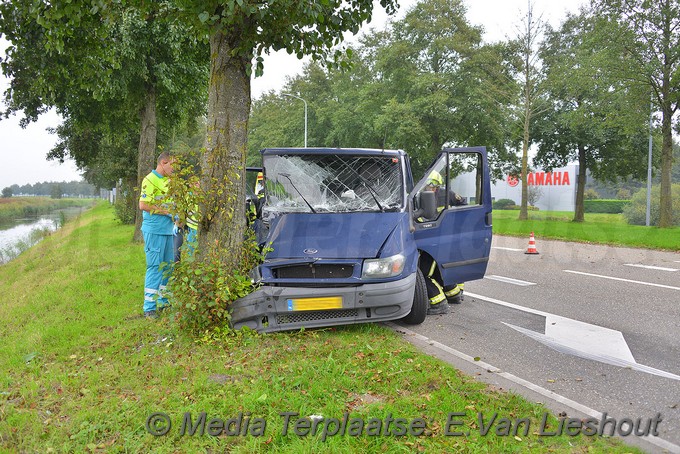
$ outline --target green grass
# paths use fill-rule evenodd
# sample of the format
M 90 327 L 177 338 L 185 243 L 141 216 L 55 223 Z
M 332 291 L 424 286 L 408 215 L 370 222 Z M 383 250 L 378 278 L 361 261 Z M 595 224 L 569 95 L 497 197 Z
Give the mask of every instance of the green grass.
M 680 227 L 665 229 L 651 227 L 628 225 L 620 214 L 585 213 L 585 221 L 581 223 L 572 222 L 573 212 L 539 211 L 530 211 L 528 220 L 518 221 L 519 210 L 493 210 L 493 233 L 504 235 L 528 237 L 532 230 L 537 237 L 580 242 L 669 250 L 680 251 Z
M 46 197 L 11 197 L 9 198 L 0 198 L 0 221 L 14 219 L 14 218 L 44 214 L 57 209 L 76 206 L 91 206 L 95 199 L 64 198 L 62 199 L 53 199 Z
M 211 333 L 196 341 L 178 332 L 169 315 L 153 321 L 141 318 L 144 257 L 141 245 L 131 243 L 132 227 L 119 225 L 107 204 L 99 204 L 0 269 L 0 449 L 12 452 L 308 452 L 537 452 L 638 452 L 609 438 L 579 436 L 541 437 L 534 434 L 546 410 L 515 395 L 489 388 L 440 361 L 423 354 L 386 327 L 370 325 L 269 335 Z M 346 411 L 352 418 L 386 418 L 425 419 L 428 428 L 421 436 L 330 436 L 324 441 L 318 436 L 283 435 L 283 411 L 341 419 Z M 267 423 L 262 436 L 180 436 L 182 416 L 189 411 L 194 423 L 201 412 L 226 421 L 242 412 L 254 422 L 258 418 Z M 495 414 L 509 418 L 532 418 L 528 436 L 480 435 L 476 414 L 481 413 L 487 421 Z M 154 437 L 144 429 L 147 418 L 156 411 L 169 415 L 174 426 L 166 436 Z M 464 425 L 452 429 L 471 432 L 469 436 L 444 436 L 448 412 L 465 412 Z M 556 428 L 557 420 L 550 415 L 550 429 Z

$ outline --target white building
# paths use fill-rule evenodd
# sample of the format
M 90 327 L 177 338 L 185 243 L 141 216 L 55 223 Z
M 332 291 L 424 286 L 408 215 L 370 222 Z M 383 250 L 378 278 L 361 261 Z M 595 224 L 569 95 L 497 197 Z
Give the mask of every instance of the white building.
M 561 211 L 575 211 L 575 205 L 578 169 L 578 165 L 573 164 L 565 167 L 555 169 L 551 172 L 536 170 L 527 175 L 527 182 L 529 190 L 537 190 L 541 194 L 535 204 L 540 210 Z M 518 206 L 521 202 L 521 185 L 519 179 L 506 175 L 503 180 L 492 183 L 491 192 L 493 200 L 512 199 Z

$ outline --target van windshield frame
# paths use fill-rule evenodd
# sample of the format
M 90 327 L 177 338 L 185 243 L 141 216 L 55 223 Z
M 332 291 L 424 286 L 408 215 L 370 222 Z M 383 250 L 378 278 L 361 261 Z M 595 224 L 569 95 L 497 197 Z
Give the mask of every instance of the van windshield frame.
M 390 155 L 326 154 L 274 154 L 262 156 L 265 176 L 265 198 L 264 211 L 270 215 L 294 212 L 343 213 L 352 212 L 403 211 L 405 202 L 405 191 L 402 161 L 399 156 Z

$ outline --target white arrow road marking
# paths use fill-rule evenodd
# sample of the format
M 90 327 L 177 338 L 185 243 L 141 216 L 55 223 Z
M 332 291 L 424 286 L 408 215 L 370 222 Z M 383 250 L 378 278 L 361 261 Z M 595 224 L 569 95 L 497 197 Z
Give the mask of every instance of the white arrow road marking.
M 485 275 L 484 278 L 487 279 L 495 280 L 512 284 L 520 286 L 526 286 L 537 285 L 534 283 L 520 280 L 502 276 L 494 275 Z
M 576 271 L 570 270 L 562 270 L 569 273 L 602 278 L 613 280 L 626 282 L 652 286 L 670 289 L 675 290 L 680 290 L 680 287 L 677 287 L 660 284 L 646 282 L 634 280 L 625 279 L 614 277 L 595 274 Z
M 607 328 L 528 308 L 492 298 L 466 292 L 466 295 L 492 303 L 545 317 L 546 322 L 544 334 L 533 331 L 503 322 L 507 326 L 540 342 L 560 352 L 620 367 L 626 367 L 643 372 L 680 381 L 680 376 L 672 373 L 639 364 L 635 360 L 621 332 Z
M 505 247 L 492 246 L 492 249 L 497 249 L 510 251 L 523 252 L 524 250 L 525 249 L 521 249 Z
M 678 269 L 674 268 L 661 267 L 655 266 L 636 264 L 623 264 L 626 266 L 636 267 L 654 270 L 667 271 L 673 272 L 674 271 L 678 271 Z
M 595 352 L 591 352 L 569 346 L 565 339 L 555 339 L 548 336 L 503 322 L 503 324 L 512 328 L 519 332 L 528 336 L 559 352 L 612 365 L 619 367 L 626 367 L 646 373 L 676 380 L 680 380 L 680 376 L 661 370 L 639 364 L 634 361 L 627 361 L 623 359 Z

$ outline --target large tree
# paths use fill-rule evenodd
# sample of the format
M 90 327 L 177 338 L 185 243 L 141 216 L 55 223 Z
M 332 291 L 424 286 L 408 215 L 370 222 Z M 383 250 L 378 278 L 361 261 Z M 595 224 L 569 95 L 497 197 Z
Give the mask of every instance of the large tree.
M 504 155 L 506 143 L 500 137 L 505 136 L 506 120 L 498 116 L 504 109 L 498 109 L 497 101 L 486 96 L 483 87 L 498 82 L 495 77 L 503 70 L 497 66 L 502 59 L 499 46 L 481 46 L 482 28 L 471 25 L 466 18 L 466 9 L 462 1 L 426 0 L 413 6 L 402 19 L 394 23 L 390 34 L 380 41 L 375 52 L 375 72 L 380 75 L 380 89 L 390 96 L 378 120 L 394 143 L 408 150 L 412 156 L 416 170 L 422 170 L 444 146 L 489 145 L 494 155 Z
M 511 93 L 515 88 L 510 69 L 511 48 L 503 44 L 484 46 L 480 45 L 481 31 L 466 23 L 464 6 L 459 2 L 428 0 L 414 6 L 400 19 L 386 28 L 366 34 L 353 49 L 351 69 L 346 71 L 327 70 L 312 62 L 305 69 L 301 75 L 289 81 L 283 89 L 284 93 L 298 93 L 308 101 L 310 114 L 309 144 L 319 146 L 402 148 L 408 151 L 416 174 L 423 171 L 444 145 L 488 145 L 497 171 L 509 160 L 508 143 L 510 118 L 507 105 L 509 97 L 497 97 L 498 92 Z M 302 143 L 301 102 L 271 92 L 255 102 L 251 120 L 251 153 L 264 146 L 275 146 Z
M 341 43 L 345 32 L 357 33 L 363 21 L 370 20 L 373 6 L 372 0 L 318 0 L 301 2 L 296 0 L 273 0 L 266 2 L 246 0 L 176 0 L 172 3 L 180 9 L 179 17 L 191 24 L 199 37 L 207 35 L 210 46 L 210 76 L 206 142 L 201 161 L 202 172 L 201 187 L 207 195 L 200 204 L 201 216 L 198 254 L 199 260 L 205 260 L 210 249 L 217 247 L 225 251 L 236 251 L 243 238 L 246 223 L 240 222 L 245 204 L 245 168 L 247 149 L 247 132 L 251 101 L 250 78 L 254 64 L 256 73 L 263 71 L 261 55 L 270 51 L 284 49 L 300 58 L 308 54 L 315 60 L 336 60 L 343 52 L 332 47 Z M 237 267 L 238 255 L 226 252 L 219 256 L 227 271 Z M 391 14 L 397 6 L 396 0 L 381 0 L 380 4 Z M 139 5 L 149 5 L 139 0 Z
M 659 227 L 669 227 L 673 226 L 671 189 L 673 157 L 673 123 L 677 121 L 677 113 L 680 106 L 680 18 L 680 2 L 676 0 L 594 0 L 596 14 L 603 19 L 597 26 L 601 33 L 599 41 L 609 49 L 617 49 L 621 59 L 605 69 L 631 87 L 642 87 L 650 94 L 657 109 L 661 111 L 661 129 L 662 137 L 660 210 Z
M 584 10 L 581 14 L 569 16 L 558 30 L 548 29 L 541 53 L 545 74 L 546 105 L 550 106 L 537 115 L 531 132 L 538 145 L 538 152 L 534 162 L 548 169 L 565 165 L 576 159 L 579 165 L 574 220 L 581 223 L 584 219 L 584 194 L 587 170 L 591 171 L 596 179 L 612 181 L 618 177 L 642 178 L 646 173 L 646 156 L 647 124 L 649 112 L 645 94 L 630 88 L 600 69 L 610 59 L 619 57 L 602 51 L 596 37 L 595 20 L 589 12 Z
M 528 187 L 527 183 L 528 167 L 528 152 L 532 142 L 531 133 L 531 126 L 535 116 L 545 108 L 545 100 L 543 84 L 544 74 L 544 69 L 540 62 L 539 43 L 545 29 L 545 23 L 540 15 L 536 14 L 533 4 L 529 1 L 527 11 L 515 39 L 517 54 L 516 79 L 521 88 L 521 93 L 517 100 L 515 117 L 521 128 L 521 142 L 522 146 L 521 163 L 521 197 L 519 219 L 525 221 L 528 217 Z
M 20 1 L 5 2 L 1 7 L 0 31 L 11 41 L 7 59 L 3 63 L 3 70 L 12 80 L 6 95 L 8 112 L 24 111 L 25 121 L 31 121 L 47 109 L 54 107 L 66 121 L 56 130 L 61 140 L 48 157 L 62 160 L 71 156 L 88 177 L 98 176 L 98 184 L 110 179 L 128 179 L 130 190 L 155 166 L 159 117 L 168 124 L 192 119 L 203 111 L 205 103 L 208 53 L 207 46 L 201 44 L 180 21 L 169 19 L 169 5 L 165 2 L 153 2 L 145 12 L 115 3 L 110 4 L 83 0 L 63 1 L 33 4 Z M 140 240 L 141 216 L 138 216 L 135 238 Z M 129 152 L 132 145 L 137 155 Z

